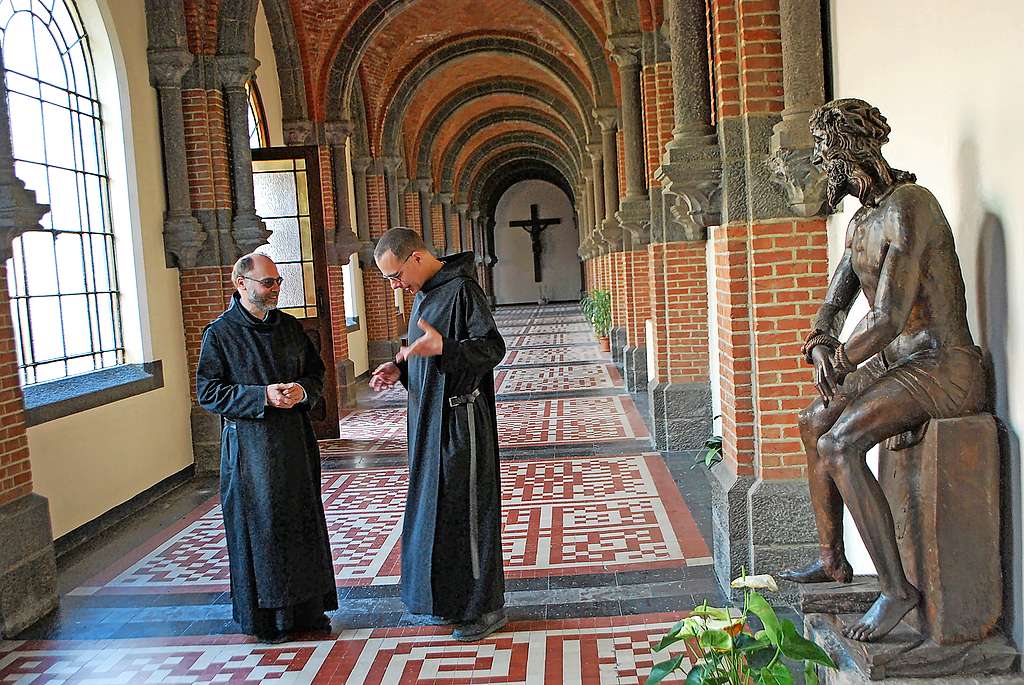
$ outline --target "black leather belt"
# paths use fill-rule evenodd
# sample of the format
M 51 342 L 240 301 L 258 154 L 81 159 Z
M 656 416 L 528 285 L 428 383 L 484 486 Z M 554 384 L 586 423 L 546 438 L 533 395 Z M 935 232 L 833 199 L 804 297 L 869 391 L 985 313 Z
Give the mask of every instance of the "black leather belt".
M 477 450 L 475 430 L 475 411 L 473 405 L 475 401 L 480 395 L 480 390 L 476 389 L 470 393 L 449 398 L 449 403 L 451 407 L 465 406 L 467 411 L 470 447 L 469 502 L 470 551 L 473 576 L 474 580 L 480 577 L 478 514 L 477 471 Z

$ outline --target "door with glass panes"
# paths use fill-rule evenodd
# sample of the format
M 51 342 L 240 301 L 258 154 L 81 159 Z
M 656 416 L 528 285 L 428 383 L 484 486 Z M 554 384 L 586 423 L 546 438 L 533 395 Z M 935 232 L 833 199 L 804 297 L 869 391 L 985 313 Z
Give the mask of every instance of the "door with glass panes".
M 324 388 L 321 398 L 311 410 L 311 418 L 318 438 L 337 438 L 339 433 L 335 362 L 333 348 L 322 201 L 317 148 L 310 146 L 259 148 L 252 149 L 254 190 L 256 211 L 271 233 L 268 242 L 257 250 L 271 257 L 275 262 L 283 279 L 278 306 L 281 310 L 296 317 L 320 354 L 326 368 Z

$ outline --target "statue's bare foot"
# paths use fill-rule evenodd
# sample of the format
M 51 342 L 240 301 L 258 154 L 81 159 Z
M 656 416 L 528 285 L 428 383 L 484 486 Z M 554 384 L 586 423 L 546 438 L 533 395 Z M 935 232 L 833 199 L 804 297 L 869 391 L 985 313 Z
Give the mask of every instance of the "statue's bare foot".
M 865 642 L 870 642 L 881 638 L 893 629 L 907 613 L 920 602 L 920 594 L 913 586 L 908 586 L 908 593 L 903 597 L 898 597 L 881 594 L 866 614 L 855 624 L 844 629 L 843 634 L 848 638 Z
M 797 583 L 804 584 L 831 582 L 851 583 L 853 575 L 852 568 L 845 558 L 841 558 L 837 561 L 827 563 L 820 559 L 801 569 L 788 569 L 778 573 L 781 579 Z

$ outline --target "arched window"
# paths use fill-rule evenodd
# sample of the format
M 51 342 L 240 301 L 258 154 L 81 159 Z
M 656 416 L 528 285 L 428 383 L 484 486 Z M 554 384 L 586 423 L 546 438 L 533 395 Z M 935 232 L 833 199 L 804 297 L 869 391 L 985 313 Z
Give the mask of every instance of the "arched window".
M 13 258 L 7 265 L 22 384 L 31 384 L 124 363 L 125 358 L 111 212 L 110 190 L 101 110 L 89 40 L 74 0 L 0 0 L 0 46 L 7 89 L 16 175 L 52 210 L 43 217 L 40 227 L 23 234 L 13 243 Z
M 266 118 L 260 93 L 255 81 L 250 80 L 245 84 L 248 96 L 248 124 L 250 148 L 268 147 L 268 138 Z

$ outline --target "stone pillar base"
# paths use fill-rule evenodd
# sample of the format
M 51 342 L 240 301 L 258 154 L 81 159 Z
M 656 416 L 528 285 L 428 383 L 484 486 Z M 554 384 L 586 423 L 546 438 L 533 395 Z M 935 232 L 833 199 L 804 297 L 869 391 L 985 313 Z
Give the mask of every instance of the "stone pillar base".
M 356 375 L 354 371 L 354 365 L 352 361 L 347 359 L 336 362 L 337 393 L 339 409 L 344 408 L 356 406 Z
M 37 621 L 58 606 L 57 575 L 52 530 L 47 499 L 35 492 L 0 507 L 0 631 L 4 638 L 10 639 Z
M 646 392 L 648 387 L 647 362 L 647 350 L 645 346 L 629 347 L 623 349 L 624 363 L 624 378 L 627 389 L 631 392 Z
M 196 404 L 191 407 L 191 428 L 195 469 L 197 474 L 204 474 L 219 473 L 220 463 L 220 453 L 221 421 L 219 416 L 209 413 Z
M 701 449 L 711 433 L 712 428 L 711 399 L 710 387 L 708 383 L 657 383 L 648 387 L 654 434 L 653 439 L 657 449 L 663 451 L 676 451 Z
M 609 332 L 609 336 L 612 360 L 616 366 L 622 371 L 624 364 L 624 349 L 627 343 L 627 333 L 625 327 L 612 327 Z
M 723 463 L 710 469 L 709 479 L 712 507 L 712 533 L 715 576 L 728 597 L 733 593 L 729 586 L 732 579 L 741 575 L 744 570 L 751 575 L 747 506 L 747 495 L 756 480 L 751 476 L 737 476 Z
M 372 340 L 368 342 L 368 357 L 369 367 L 371 371 L 381 364 L 390 361 L 394 361 L 395 357 L 401 346 L 401 341 L 397 340 Z

